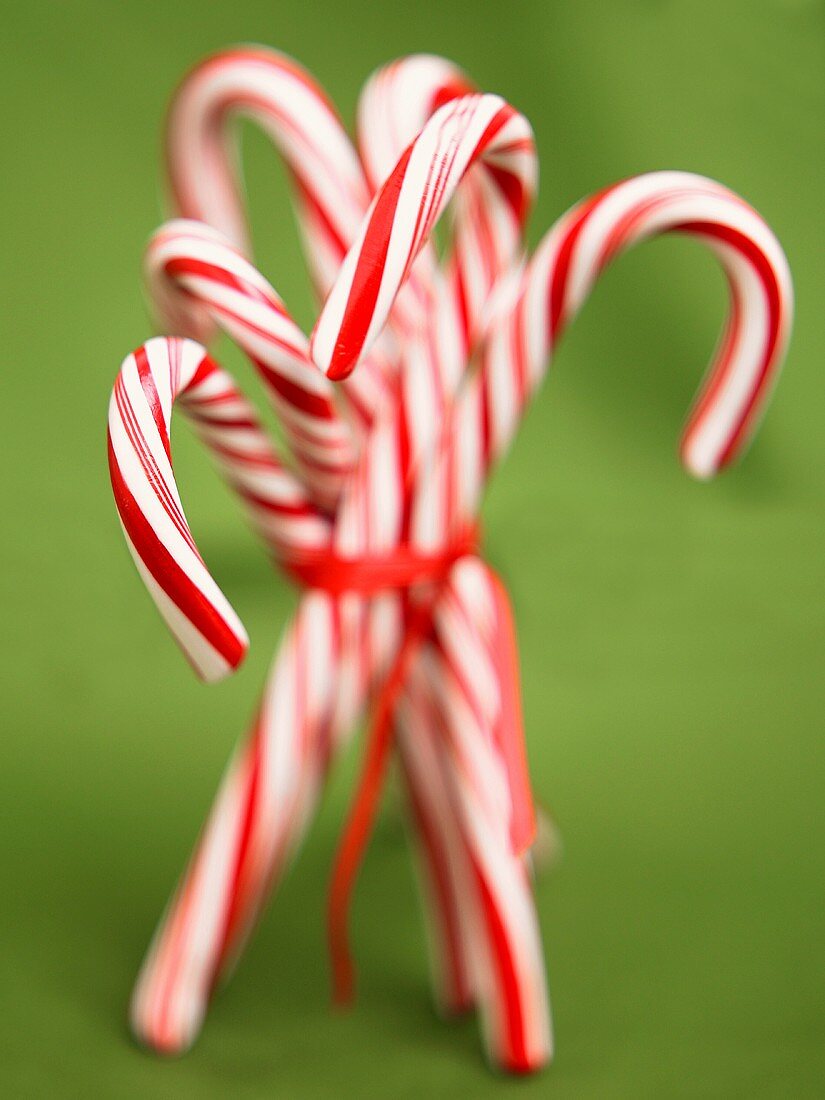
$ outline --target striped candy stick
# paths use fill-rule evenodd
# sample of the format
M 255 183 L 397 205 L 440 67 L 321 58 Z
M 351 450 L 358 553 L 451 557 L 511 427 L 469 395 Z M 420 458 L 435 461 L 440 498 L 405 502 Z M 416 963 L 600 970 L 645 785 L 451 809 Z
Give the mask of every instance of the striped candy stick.
M 489 273 L 489 285 L 475 278 L 476 298 L 444 292 L 460 284 L 461 265 L 456 262 L 474 236 L 497 244 L 497 260 L 502 266 L 515 258 L 530 191 L 522 187 L 525 198 L 514 215 L 508 194 L 499 191 L 499 203 L 475 204 L 475 220 L 458 218 L 448 278 L 429 270 L 428 280 L 439 285 L 434 300 L 435 325 L 430 324 L 426 338 L 420 342 L 408 337 L 398 421 L 389 436 L 386 458 L 392 466 L 397 456 L 391 444 L 398 439 L 405 439 L 404 454 L 410 465 L 432 441 L 433 434 L 444 415 L 445 408 L 460 380 L 466 354 L 480 322 L 481 308 L 498 273 L 495 263 L 479 269 L 481 274 Z M 391 170 L 397 158 L 440 103 L 471 90 L 469 83 L 456 67 L 438 58 L 419 56 L 399 60 L 381 70 L 368 82 L 359 102 L 359 147 L 369 180 L 374 186 Z M 448 1012 L 467 1007 L 470 1003 L 466 937 L 455 933 L 460 924 L 459 905 L 467 893 L 449 872 L 456 858 L 448 859 L 434 855 L 425 878 L 430 884 L 429 896 L 440 898 L 440 906 L 430 908 L 432 927 L 430 940 L 441 948 L 433 953 L 441 959 L 442 1007 Z M 415 744 L 400 722 L 399 747 L 403 759 L 415 759 Z M 463 180 L 462 193 L 471 190 L 477 173 L 470 172 Z M 440 840 L 443 848 L 445 812 L 443 806 L 438 812 Z M 386 515 L 386 489 L 372 497 L 380 502 L 382 514 Z M 535 179 L 535 168 L 528 164 L 522 175 L 527 180 Z M 384 471 L 388 462 L 378 460 L 370 468 Z M 531 144 L 521 155 L 522 162 L 534 154 Z M 451 356 L 442 354 L 445 347 L 453 349 L 452 362 L 458 369 L 451 369 Z M 418 716 L 417 725 L 429 724 L 426 713 Z M 408 713 L 417 698 L 414 694 L 403 709 Z M 407 473 L 399 467 L 398 478 L 402 485 Z M 436 799 L 436 791 L 426 791 L 430 800 Z M 421 274 L 421 255 L 414 269 Z M 477 171 L 487 171 L 482 161 Z M 458 328 L 459 338 L 450 337 Z M 433 659 L 442 659 L 436 650 Z
M 247 740 L 233 757 L 189 866 L 159 926 L 135 986 L 130 1012 L 133 1031 L 144 1043 L 166 1053 L 186 1049 L 196 1037 L 215 985 L 229 972 L 260 913 L 272 881 L 279 876 L 304 832 L 336 740 L 356 719 L 361 670 L 351 667 L 359 652 L 351 637 L 345 653 L 339 643 L 345 610 L 324 593 L 305 594 L 281 644 L 267 682 L 258 716 Z
M 451 522 L 459 525 L 474 513 L 493 461 L 504 451 L 526 401 L 543 375 L 545 360 L 563 326 L 575 314 L 599 271 L 621 250 L 653 234 L 670 230 L 692 233 L 711 244 L 723 262 L 730 281 L 734 306 L 722 345 L 683 438 L 681 459 L 692 473 L 704 477 L 723 467 L 742 449 L 769 394 L 784 353 L 791 321 L 792 291 L 786 261 L 779 245 L 757 214 L 721 186 L 684 174 L 664 173 L 629 181 L 582 204 L 552 230 L 524 275 L 511 280 L 509 304 L 506 286 L 483 348 L 482 369 L 463 389 L 435 459 L 422 465 L 414 498 L 426 544 L 434 526 L 431 517 L 446 514 L 445 501 L 452 502 Z
M 451 246 L 444 261 L 445 271 L 439 270 L 434 249 L 425 242 L 410 275 L 430 289 L 422 340 L 408 339 L 408 352 L 415 358 L 408 366 L 420 389 L 425 385 L 421 375 L 428 364 L 433 377 L 425 383 L 432 392 L 418 393 L 416 400 L 423 421 L 429 416 L 433 425 L 441 422 L 444 402 L 459 386 L 470 350 L 478 336 L 493 286 L 521 253 L 524 226 L 534 194 L 538 168 L 531 135 L 522 143 L 517 174 L 506 162 L 503 171 L 491 155 L 465 174 L 453 202 L 455 213 Z M 366 83 L 358 102 L 358 146 L 369 183 L 377 191 L 439 106 L 474 92 L 471 82 L 453 63 L 432 55 L 411 55 L 379 69 Z M 517 156 L 512 148 L 506 154 L 508 162 Z
M 195 1037 L 213 984 L 241 945 L 266 893 L 263 883 L 271 879 L 301 836 L 335 741 L 351 728 L 363 703 L 365 678 L 360 663 L 359 615 L 353 618 L 346 601 L 311 592 L 302 601 L 280 649 L 250 739 L 233 760 L 197 852 L 150 950 L 133 998 L 132 1023 L 139 1037 L 160 1050 L 180 1049 Z M 126 359 L 117 380 L 110 409 L 109 454 L 116 501 L 129 546 L 141 575 L 182 649 L 203 679 L 216 679 L 230 672 L 242 660 L 247 643 L 243 626 L 205 567 L 186 522 L 171 463 L 170 430 L 172 404 L 176 397 L 246 505 L 250 518 L 279 558 L 288 560 L 329 544 L 329 523 L 309 502 L 290 472 L 279 463 L 251 408 L 225 373 L 192 341 L 156 337 Z
M 461 336 L 457 342 L 459 356 L 464 361 L 478 334 L 478 327 L 492 285 L 519 250 L 524 224 L 533 196 L 537 171 L 532 143 L 524 149 L 525 168 L 518 189 L 521 199 L 513 202 L 513 173 L 499 173 L 493 162 L 482 161 L 465 178 L 454 202 L 453 239 L 443 273 L 439 271 L 434 249 L 425 246 L 415 263 L 415 275 L 439 286 L 430 309 L 450 319 Z M 372 190 L 378 191 L 404 153 L 437 109 L 450 101 L 477 91 L 466 75 L 450 61 L 433 55 L 420 54 L 404 57 L 381 68 L 367 81 L 357 104 L 358 149 Z
M 437 637 L 442 659 L 427 672 L 441 711 L 447 747 L 447 772 L 470 870 L 471 888 L 466 892 L 464 906 L 474 937 L 470 940 L 477 997 L 490 1062 L 514 1072 L 533 1072 L 552 1058 L 552 1033 L 543 954 L 532 890 L 529 859 L 522 857 L 535 834 L 524 759 L 512 756 L 523 742 L 506 723 L 520 720 L 520 703 L 505 694 L 519 692 L 518 677 L 502 668 L 502 661 L 515 662 L 515 638 L 503 586 L 478 558 L 468 558 L 457 564 L 436 612 Z M 486 660 L 487 670 L 484 678 L 475 672 Z
M 470 936 L 477 939 L 480 931 L 491 937 L 493 927 L 484 928 L 476 897 L 462 887 L 465 874 L 455 870 L 456 856 L 448 859 L 435 853 L 428 878 L 438 887 L 430 892 L 442 902 L 435 916 L 432 938 L 439 947 L 444 977 L 442 1003 L 447 1011 L 468 1006 L 470 999 L 464 989 L 477 990 L 487 1001 L 482 1007 L 486 1019 L 503 1019 L 509 1007 L 501 1007 L 500 996 L 492 1005 L 488 999 L 497 995 L 497 987 L 488 980 L 470 982 L 470 954 L 476 953 L 489 961 L 482 974 L 499 969 L 513 953 L 509 938 L 524 935 L 520 919 L 507 913 L 510 898 L 529 908 L 529 883 L 518 873 L 515 880 L 521 883 L 521 895 L 516 899 L 511 890 L 502 892 L 491 883 L 487 892 L 501 907 L 496 924 L 506 932 L 474 946 Z M 423 545 L 425 532 L 407 529 L 404 517 L 414 503 L 405 501 L 403 486 L 391 473 L 399 468 L 399 440 L 405 436 L 391 422 L 374 431 L 369 441 L 369 460 L 356 472 L 351 498 L 357 505 L 346 550 L 354 556 L 380 548 L 389 552 L 398 539 L 416 537 Z M 433 663 L 447 667 L 460 662 L 462 675 L 453 675 L 453 682 L 471 693 L 476 730 L 493 732 L 498 718 L 499 697 L 487 701 L 486 711 L 476 709 L 477 696 L 490 696 L 489 685 L 496 682 L 496 670 L 474 642 L 473 629 L 456 630 L 455 614 L 448 618 L 444 612 L 444 645 L 434 653 Z M 374 634 L 375 645 L 383 645 L 382 662 L 386 668 L 392 661 L 403 633 L 404 597 L 384 596 Z M 513 1012 L 528 995 L 537 1006 L 530 1011 L 531 1020 L 545 1020 L 538 1028 L 540 1035 L 549 1033 L 542 973 L 537 973 L 509 1008 Z M 459 842 L 467 849 L 466 831 L 461 831 L 457 807 L 442 800 L 436 810 L 442 847 L 447 843 L 443 822 L 447 819 Z M 417 730 L 427 717 L 422 715 L 409 731 L 403 719 L 399 724 L 399 746 L 403 760 L 415 767 Z M 490 1047 L 491 1061 L 513 1066 L 519 1059 L 508 1046 Z M 517 852 L 512 852 L 506 814 L 500 817 L 500 830 L 511 859 L 520 864 Z M 540 1054 L 538 1042 L 531 1049 L 529 1065 L 536 1069 L 549 1055 L 549 1042 Z M 472 608 L 483 604 L 477 587 L 467 595 L 472 624 Z M 504 1044 L 509 1031 L 504 1025 L 489 1035 Z M 488 646 L 500 646 L 500 633 L 487 630 Z M 406 713 L 421 697 L 415 692 L 401 713 Z M 476 875 L 486 871 L 487 863 L 475 859 Z M 425 792 L 430 803 L 439 796 L 435 789 Z M 441 600 L 436 605 L 436 620 L 440 620 Z M 497 959 L 501 966 L 492 969 L 489 959 Z M 462 858 L 468 868 L 469 849 Z M 501 775 L 506 773 L 505 762 L 501 760 Z M 435 548 L 428 531 L 428 547 Z M 452 875 L 445 883 L 445 869 Z
M 219 232 L 199 222 L 179 220 L 164 224 L 152 237 L 146 251 L 144 267 L 149 294 L 162 321 L 173 330 L 188 330 L 187 314 L 204 315 L 222 328 L 250 358 L 263 380 L 297 464 L 300 477 L 313 500 L 328 511 L 334 508 L 343 482 L 353 465 L 355 450 L 351 431 L 336 406 L 331 386 L 308 359 L 306 338 L 270 284 Z
M 110 408 L 109 455 L 117 506 L 132 556 L 169 627 L 199 675 L 208 680 L 220 678 L 239 664 L 248 645 L 242 625 L 206 569 L 187 526 L 171 466 L 170 432 L 171 406 L 176 396 L 248 507 L 250 518 L 278 556 L 328 538 L 326 523 L 307 501 L 291 474 L 281 466 L 251 409 L 230 380 L 194 342 L 157 337 L 124 361 Z M 132 1024 L 139 1038 L 160 1050 L 178 1050 L 189 1043 L 198 1029 L 212 985 L 243 937 L 253 895 L 252 868 L 270 875 L 300 836 L 305 819 L 304 804 L 318 780 L 319 763 L 329 755 L 330 719 L 318 697 L 333 694 L 330 670 L 342 661 L 335 647 L 324 662 L 324 645 L 335 645 L 336 631 L 318 627 L 319 614 L 332 614 L 316 597 L 297 617 L 274 670 L 250 742 L 234 759 L 198 852 L 146 959 L 132 1002 Z M 245 832 L 263 784 L 269 789 L 281 818 Z M 314 691 L 297 694 L 293 687 L 298 653 L 313 651 Z M 291 720 L 304 737 L 264 735 Z M 339 707 L 337 717 L 346 729 L 354 718 Z M 263 751 L 269 743 L 281 749 L 279 758 Z M 300 665 L 306 686 L 309 669 L 304 658 Z
M 418 845 L 436 1003 L 444 1016 L 468 1010 L 473 1000 L 467 923 L 460 911 L 467 893 L 457 865 L 463 860 L 454 812 L 438 774 L 444 752 L 441 732 L 421 694 L 405 690 L 396 718 L 398 747 L 407 781 L 410 813 L 424 842 Z M 432 434 L 460 382 L 466 361 L 468 309 L 460 310 L 457 296 L 449 294 L 450 282 L 438 268 L 434 250 L 424 248 L 413 269 L 419 285 L 417 300 L 423 304 L 423 325 L 408 325 L 404 334 L 400 400 L 401 416 L 394 429 L 405 442 L 403 454 L 409 464 L 432 441 Z M 379 70 L 366 84 L 358 103 L 358 145 L 369 183 L 376 191 L 405 148 L 441 103 L 472 90 L 465 77 L 449 63 L 433 57 L 419 56 L 402 59 Z M 456 229 L 452 256 L 462 248 L 461 230 Z M 491 235 L 498 225 L 484 214 L 483 224 Z M 422 731 L 428 731 L 428 750 L 422 749 Z M 407 473 L 398 466 L 398 479 L 402 485 Z M 419 776 L 417 791 L 409 776 Z M 427 815 L 435 822 L 435 828 L 428 824 Z
M 409 816 L 415 827 L 411 832 L 423 905 L 432 983 L 437 1011 L 446 1018 L 467 1013 L 475 1003 L 475 981 L 471 946 L 474 934 L 467 921 L 467 849 L 459 830 L 456 812 L 448 781 L 442 716 L 428 694 L 419 689 L 420 669 L 428 661 L 437 663 L 440 655 L 428 644 L 415 664 L 395 712 L 395 735 L 402 766 L 401 772 Z
M 524 280 L 524 289 L 514 308 L 504 314 L 510 322 L 492 328 L 483 363 L 484 386 L 471 384 L 468 391 L 482 400 L 458 401 L 470 414 L 456 430 L 457 437 L 477 439 L 474 449 L 480 458 L 478 484 L 482 483 L 491 461 L 508 439 L 506 413 L 519 407 L 519 398 L 540 378 L 542 364 L 529 337 L 528 304 L 543 300 L 550 315 L 549 331 L 557 334 L 581 302 L 600 269 L 621 249 L 650 234 L 670 227 L 697 232 L 712 241 L 736 242 L 736 252 L 719 249 L 730 278 L 735 309 L 713 376 L 685 433 L 682 449 L 683 462 L 698 476 L 707 476 L 731 460 L 750 432 L 781 361 L 790 320 L 791 290 L 783 255 L 771 235 L 751 210 L 743 218 L 741 202 L 713 188 L 713 202 L 706 199 L 704 181 L 657 178 L 619 196 L 612 217 L 597 224 L 600 232 L 587 228 L 586 219 L 571 217 L 557 237 L 554 255 L 567 258 L 543 268 L 537 263 L 545 256 L 541 250 Z M 447 484 L 453 488 L 452 499 L 463 500 L 460 486 L 467 473 L 467 459 L 460 457 L 461 447 L 445 448 L 449 472 L 440 483 L 422 487 L 422 497 L 442 498 Z M 506 1022 L 494 1016 L 500 1000 L 481 997 L 490 1043 L 508 1035 Z M 496 834 L 484 837 L 479 852 L 490 854 Z M 513 363 L 513 348 L 524 350 L 526 361 Z M 518 1033 L 509 1035 L 515 1050 L 522 1049 Z M 530 280 L 536 267 L 543 273 L 534 285 Z M 575 245 L 579 233 L 583 254 L 575 255 Z M 528 981 L 510 985 L 512 989 L 530 988 Z M 456 730 L 458 721 L 445 722 L 445 729 Z M 473 796 L 479 787 L 469 784 L 465 793 Z M 491 450 L 486 460 L 483 443 L 488 439 Z M 685 212 L 686 189 L 693 209 Z M 468 510 L 477 506 L 477 499 L 466 501 Z M 488 967 L 488 978 L 494 978 L 496 967 Z M 479 424 L 487 425 L 487 433 L 478 433 Z M 534 349 L 534 358 L 528 358 L 525 349 Z M 751 271 L 738 259 L 743 256 Z M 521 1020 L 535 1018 L 522 1013 Z M 644 214 L 654 213 L 646 223 Z
M 529 382 L 540 377 L 547 348 L 537 338 L 537 325 L 525 323 L 526 303 L 537 299 L 551 314 L 547 332 L 556 333 L 572 301 L 579 305 L 589 279 L 619 248 L 665 227 L 695 232 L 714 241 L 728 270 L 737 306 L 714 375 L 716 382 L 708 387 L 688 430 L 683 454 L 691 469 L 704 474 L 731 456 L 747 430 L 746 423 L 764 399 L 772 374 L 781 358 L 790 307 L 790 285 L 782 251 L 756 215 L 719 186 L 682 177 L 659 176 L 631 182 L 629 204 L 627 191 L 607 207 L 611 216 L 599 219 L 599 198 L 585 205 L 558 233 L 559 267 L 541 263 L 548 255 L 541 251 L 523 280 L 525 292 L 514 295 L 521 308 L 501 308 L 500 316 L 509 322 L 491 324 L 484 356 L 483 386 L 472 380 L 457 402 L 457 416 L 444 436 L 443 461 L 425 464 L 425 470 L 436 472 L 422 478 L 414 497 L 415 517 L 428 545 L 443 536 L 445 514 L 449 523 L 462 524 L 475 509 L 492 454 L 510 438 L 520 405 L 507 394 L 530 393 Z M 326 306 L 344 303 L 335 351 L 341 365 L 352 363 L 370 338 L 378 334 L 397 287 L 391 276 L 384 301 L 379 301 L 386 268 L 385 261 L 397 231 L 394 221 L 373 222 L 374 235 L 366 251 L 357 243 L 340 277 L 343 292 L 334 287 Z M 426 171 L 420 172 L 421 194 L 410 193 L 402 216 L 427 200 Z M 574 261 L 572 285 L 564 286 L 568 263 L 578 234 L 582 233 L 585 251 Z M 358 327 L 348 349 L 345 342 L 347 310 L 352 318 L 361 308 Z M 361 285 L 380 286 L 369 311 L 357 289 Z M 601 233 L 585 227 L 591 208 Z M 718 459 L 708 458 L 708 439 L 716 448 Z M 754 299 L 754 271 L 763 289 Z M 709 434 L 707 417 L 716 430 L 715 441 Z M 403 271 L 397 257 L 393 272 Z M 523 283 L 514 277 L 510 282 L 517 288 Z
M 257 47 L 227 49 L 199 63 L 182 81 L 171 102 L 166 122 L 166 162 L 171 196 L 178 214 L 204 222 L 223 233 L 238 249 L 248 255 L 250 247 L 236 152 L 232 140 L 232 122 L 239 117 L 250 119 L 266 133 L 283 157 L 294 184 L 299 227 L 304 239 L 306 257 L 320 294 L 327 293 L 370 199 L 359 160 L 336 112 L 322 88 L 299 63 L 278 52 Z

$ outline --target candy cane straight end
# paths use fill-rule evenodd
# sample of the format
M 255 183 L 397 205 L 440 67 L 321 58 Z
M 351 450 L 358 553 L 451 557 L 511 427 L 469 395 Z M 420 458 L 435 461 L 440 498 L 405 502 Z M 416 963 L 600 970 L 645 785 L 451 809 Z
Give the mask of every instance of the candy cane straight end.
M 137 993 L 130 1005 L 129 1018 L 128 1022 L 131 1033 L 135 1041 L 141 1048 L 154 1054 L 169 1058 L 179 1057 L 185 1054 L 192 1048 L 199 1034 L 204 1012 L 200 1011 L 195 1018 L 188 1021 L 185 1030 L 171 1026 L 168 1022 L 159 1027 L 156 1020 L 144 1019 L 144 1008 Z

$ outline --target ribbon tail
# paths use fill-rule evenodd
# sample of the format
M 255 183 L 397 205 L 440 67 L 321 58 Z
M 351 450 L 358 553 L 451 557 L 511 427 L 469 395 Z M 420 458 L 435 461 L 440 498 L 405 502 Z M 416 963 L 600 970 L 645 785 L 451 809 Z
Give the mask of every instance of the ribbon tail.
M 516 630 L 509 596 L 503 582 L 491 568 L 487 566 L 495 598 L 496 630 L 496 643 L 492 648 L 500 690 L 501 712 L 495 735 L 506 767 L 512 805 L 512 815 L 510 824 L 511 842 L 515 853 L 522 854 L 532 845 L 536 835 L 536 815 L 528 769 L 521 702 L 519 663 Z
M 348 917 L 353 889 L 373 827 L 392 749 L 394 709 L 405 680 L 409 664 L 430 627 L 429 608 L 411 617 L 404 642 L 378 697 L 366 736 L 364 764 L 336 854 L 328 899 L 327 932 L 332 971 L 333 1002 L 342 1006 L 350 1004 L 354 998 L 355 973 L 348 933 Z

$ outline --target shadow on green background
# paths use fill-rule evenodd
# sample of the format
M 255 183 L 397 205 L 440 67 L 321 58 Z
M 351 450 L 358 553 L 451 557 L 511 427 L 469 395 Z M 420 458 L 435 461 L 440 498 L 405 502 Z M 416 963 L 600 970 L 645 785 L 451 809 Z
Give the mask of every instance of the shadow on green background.
M 6 1096 L 285 1096 L 815 1097 L 825 1093 L 823 636 L 823 352 L 823 152 L 825 12 L 817 1 L 630 2 L 380 5 L 237 0 L 227 5 L 147 3 L 35 3 L 5 11 L 2 47 L 4 130 L 2 298 L 6 397 L 3 566 L 5 623 L 0 1087 Z M 445 1028 L 431 1013 L 419 915 L 397 815 L 385 812 L 359 886 L 354 923 L 362 979 L 359 1005 L 346 1018 L 329 1012 L 321 916 L 327 873 L 355 760 L 344 760 L 302 854 L 194 1051 L 163 1063 L 133 1047 L 124 1026 L 125 1002 L 144 947 L 205 812 L 229 751 L 250 711 L 291 600 L 184 429 L 175 442 L 187 511 L 211 564 L 251 631 L 248 663 L 233 681 L 209 690 L 197 684 L 173 648 L 127 558 L 107 485 L 103 434 L 108 391 L 123 355 L 151 333 L 138 282 L 142 244 L 160 219 L 158 137 L 165 101 L 184 68 L 206 52 L 245 39 L 293 52 L 323 81 L 349 121 L 363 77 L 390 57 L 424 48 L 446 54 L 528 114 L 537 134 L 543 177 L 531 240 L 578 197 L 627 174 L 666 166 L 704 172 L 742 192 L 770 221 L 787 250 L 797 285 L 798 321 L 786 372 L 757 445 L 742 466 L 711 486 L 691 484 L 672 459 L 678 426 L 725 313 L 722 276 L 700 246 L 675 239 L 644 246 L 607 274 L 559 354 L 555 370 L 485 506 L 488 554 L 512 584 L 521 638 L 529 748 L 538 796 L 554 807 L 566 841 L 564 864 L 537 884 L 557 1026 L 558 1060 L 541 1078 L 512 1084 L 487 1073 L 472 1022 Z M 258 133 L 245 138 L 258 261 L 306 324 L 313 316 L 281 168 Z M 256 394 L 250 369 L 226 346 L 219 355 Z

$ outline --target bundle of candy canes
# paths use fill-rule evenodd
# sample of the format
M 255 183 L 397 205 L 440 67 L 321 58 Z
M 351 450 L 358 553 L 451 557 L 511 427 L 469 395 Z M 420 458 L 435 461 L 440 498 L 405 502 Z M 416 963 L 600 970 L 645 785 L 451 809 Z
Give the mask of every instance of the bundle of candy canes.
M 328 910 L 335 996 L 346 1001 L 354 984 L 346 931 L 347 904 L 394 747 L 420 855 L 437 1003 L 446 1015 L 477 1008 L 490 1062 L 515 1073 L 536 1070 L 551 1057 L 552 1041 L 544 962 L 531 885 L 530 849 L 535 823 L 523 747 L 514 633 L 506 591 L 478 550 L 477 516 L 486 481 L 509 444 L 561 335 L 607 264 L 635 243 L 671 230 L 697 237 L 719 257 L 730 285 L 730 315 L 711 368 L 682 436 L 681 461 L 696 477 L 710 477 L 742 452 L 767 401 L 786 347 L 792 312 L 791 279 L 782 249 L 759 215 L 735 194 L 711 180 L 680 172 L 654 172 L 607 187 L 564 214 L 528 258 L 522 237 L 538 179 L 534 140 L 527 120 L 499 96 L 479 93 L 454 65 L 434 56 L 411 56 L 373 74 L 360 96 L 355 147 L 321 88 L 294 60 L 262 49 L 240 48 L 209 58 L 187 75 L 171 103 L 166 132 L 166 168 L 177 219 L 164 224 L 147 245 L 144 276 L 162 331 L 125 359 L 115 385 L 109 412 L 109 461 L 116 503 L 132 558 L 167 625 L 200 678 L 216 681 L 238 667 L 249 644 L 244 627 L 208 570 L 188 527 L 173 471 L 169 437 L 175 401 L 211 454 L 274 559 L 301 588 L 300 601 L 280 643 L 249 735 L 231 761 L 191 861 L 154 937 L 134 992 L 130 1016 L 138 1038 L 160 1051 L 179 1051 L 195 1040 L 212 991 L 238 956 L 316 805 L 330 759 L 367 715 L 363 768 L 335 862 Z M 323 308 L 309 339 L 294 322 L 280 297 L 252 262 L 230 127 L 237 115 L 258 123 L 286 161 L 310 272 Z M 221 329 L 253 362 L 282 427 L 289 456 L 283 457 L 250 403 L 203 347 Z M 451 230 L 440 257 L 432 232 L 449 205 Z

